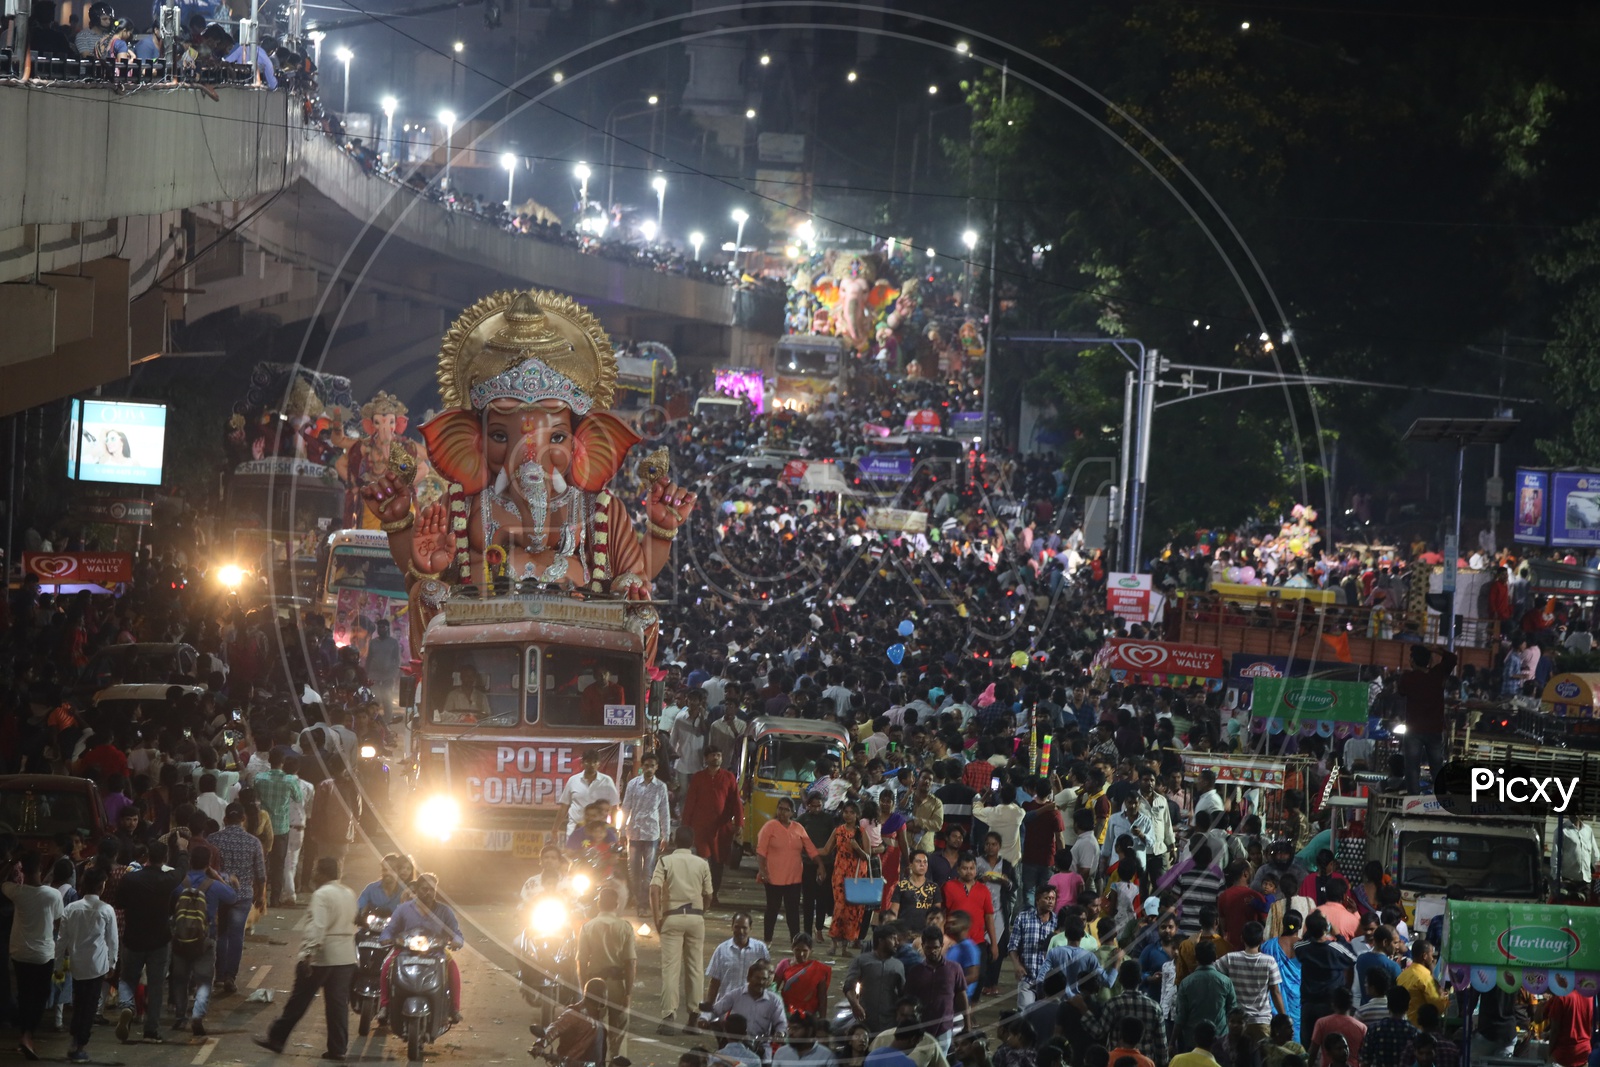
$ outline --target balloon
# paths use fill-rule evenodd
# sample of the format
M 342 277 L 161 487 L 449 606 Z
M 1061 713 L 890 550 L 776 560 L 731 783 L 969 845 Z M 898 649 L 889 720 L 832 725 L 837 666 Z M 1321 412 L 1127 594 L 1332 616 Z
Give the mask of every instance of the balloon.
M 905 646 L 902 644 L 896 644 L 891 646 L 887 650 L 887 657 L 896 665 L 900 665 L 905 655 Z
M 915 625 L 910 619 L 906 619 L 899 624 L 897 630 L 898 634 L 903 637 L 910 637 L 915 631 Z
M 1012 654 L 1009 661 L 1012 668 L 1022 668 L 1027 666 L 1029 658 L 1027 652 L 1018 650 Z

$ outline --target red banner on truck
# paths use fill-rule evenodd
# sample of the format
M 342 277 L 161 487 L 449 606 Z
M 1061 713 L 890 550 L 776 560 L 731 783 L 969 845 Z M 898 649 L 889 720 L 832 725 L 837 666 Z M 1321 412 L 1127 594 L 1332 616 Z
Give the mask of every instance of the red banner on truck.
M 581 754 L 592 749 L 600 754 L 601 770 L 617 778 L 620 747 L 619 743 L 601 744 L 575 740 L 504 739 L 449 741 L 447 747 L 447 770 L 453 793 L 470 806 L 497 809 L 525 809 L 554 807 L 567 781 L 582 770 Z

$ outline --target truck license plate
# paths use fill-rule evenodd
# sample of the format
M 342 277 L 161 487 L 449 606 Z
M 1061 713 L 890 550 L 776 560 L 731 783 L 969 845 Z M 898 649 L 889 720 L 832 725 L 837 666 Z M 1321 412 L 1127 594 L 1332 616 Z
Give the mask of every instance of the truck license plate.
M 512 835 L 512 849 L 513 857 L 519 859 L 538 859 L 547 835 L 539 831 L 514 831 Z

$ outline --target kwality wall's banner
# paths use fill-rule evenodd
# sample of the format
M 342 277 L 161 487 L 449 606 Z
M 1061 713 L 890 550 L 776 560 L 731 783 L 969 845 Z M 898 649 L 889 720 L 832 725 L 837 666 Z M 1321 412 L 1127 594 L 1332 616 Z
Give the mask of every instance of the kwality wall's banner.
M 1130 622 L 1148 622 L 1152 620 L 1155 597 L 1151 575 L 1113 572 L 1107 576 L 1107 611 Z
M 75 584 L 88 583 L 105 586 L 131 581 L 133 577 L 132 554 L 110 552 L 45 553 L 24 552 L 22 557 L 24 573 L 37 576 L 42 584 Z
M 581 755 L 592 749 L 600 754 L 601 770 L 618 777 L 621 745 L 579 741 L 504 739 L 447 741 L 446 764 L 451 792 L 470 812 L 472 808 L 502 810 L 554 807 L 567 781 L 582 770 Z M 463 820 L 470 826 L 472 820 L 468 812 Z
M 1513 540 L 1524 543 L 1545 544 L 1549 533 L 1549 471 L 1517 470 L 1513 484 L 1512 516 L 1513 520 Z
M 1364 735 L 1368 723 L 1372 688 L 1367 682 L 1335 681 L 1317 678 L 1258 678 L 1254 682 L 1250 711 L 1253 731 L 1274 734 L 1288 732 L 1315 733 L 1325 737 L 1348 737 Z
M 1443 949 L 1447 975 L 1455 986 L 1485 992 L 1498 987 L 1510 994 L 1522 989 L 1533 995 L 1564 995 L 1575 990 L 1586 998 L 1600 994 L 1600 909 L 1556 905 L 1452 900 L 1447 902 Z
M 1114 680 L 1125 683 L 1176 686 L 1196 684 L 1220 690 L 1224 677 L 1222 652 L 1219 648 L 1165 642 L 1115 638 L 1107 641 L 1092 661 L 1095 669 L 1106 669 Z

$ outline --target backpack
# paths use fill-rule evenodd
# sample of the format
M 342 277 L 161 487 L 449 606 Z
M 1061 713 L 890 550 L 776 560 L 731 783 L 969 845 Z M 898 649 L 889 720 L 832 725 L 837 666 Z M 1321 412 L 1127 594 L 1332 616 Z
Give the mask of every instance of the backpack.
M 208 939 L 209 927 L 206 891 L 215 880 L 208 878 L 199 884 L 186 886 L 179 895 L 176 901 L 173 914 L 172 943 L 174 954 L 187 959 L 196 959 L 203 954 Z

